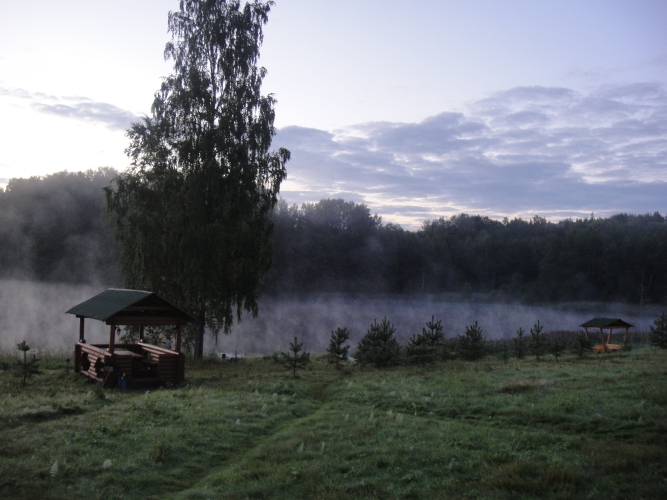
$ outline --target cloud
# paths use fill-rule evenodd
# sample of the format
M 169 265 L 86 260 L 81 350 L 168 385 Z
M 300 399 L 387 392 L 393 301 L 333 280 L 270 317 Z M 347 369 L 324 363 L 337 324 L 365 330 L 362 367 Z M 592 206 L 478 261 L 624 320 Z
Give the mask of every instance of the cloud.
M 665 210 L 667 195 L 667 86 L 656 83 L 633 84 L 599 87 L 585 94 L 564 88 L 522 87 L 507 90 L 470 104 L 463 112 L 437 114 L 418 123 L 371 122 L 331 131 L 294 127 L 280 129 L 273 143 L 291 149 L 292 159 L 288 165 L 288 177 L 281 194 L 288 202 L 299 203 L 329 197 L 339 197 L 365 203 L 387 222 L 397 222 L 414 230 L 425 220 L 465 212 L 500 217 L 532 217 L 535 213 L 553 220 L 590 214 L 607 215 L 620 212 L 641 213 Z
M 81 101 L 68 104 L 59 103 L 55 104 L 37 103 L 33 104 L 33 108 L 40 112 L 56 115 L 67 118 L 72 118 L 99 123 L 107 126 L 112 129 L 127 129 L 132 121 L 138 121 L 138 117 L 127 111 L 110 104 L 106 103 L 86 101 Z
M 133 121 L 138 121 L 139 117 L 128 111 L 109 103 L 97 102 L 85 97 L 75 96 L 60 97 L 36 92 L 30 92 L 24 89 L 8 88 L 0 85 L 0 96 L 17 98 L 29 103 L 29 106 L 37 112 L 54 115 L 64 118 L 81 120 L 101 124 L 113 130 L 126 130 Z

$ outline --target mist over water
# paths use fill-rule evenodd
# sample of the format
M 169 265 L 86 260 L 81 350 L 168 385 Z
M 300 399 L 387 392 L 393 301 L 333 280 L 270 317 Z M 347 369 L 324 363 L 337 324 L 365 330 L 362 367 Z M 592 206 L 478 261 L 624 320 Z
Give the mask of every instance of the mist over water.
M 79 328 L 79 320 L 73 315 L 64 313 L 70 308 L 105 290 L 103 286 L 42 283 L 20 280 L 0 280 L 0 349 L 6 352 L 16 350 L 16 345 L 24 340 L 33 349 L 68 352 L 73 350 L 75 344 L 78 340 Z M 85 320 L 85 335 L 87 343 L 108 343 L 108 327 L 99 321 Z
M 219 335 L 217 346 L 212 336 L 206 338 L 206 349 L 210 351 L 251 355 L 287 351 L 290 342 L 296 335 L 308 351 L 315 354 L 326 352 L 331 331 L 343 326 L 351 332 L 350 344 L 353 349 L 376 319 L 379 323 L 385 316 L 396 328 L 396 336 L 403 345 L 414 335 L 419 333 L 432 316 L 442 321 L 446 337 L 451 338 L 464 333 L 466 327 L 477 321 L 486 339 L 512 338 L 520 327 L 527 332 L 539 320 L 546 332 L 556 330 L 581 331 L 579 325 L 595 316 L 618 317 L 634 325 L 633 331 L 646 331 L 665 307 L 645 306 L 640 313 L 636 305 L 598 303 L 573 303 L 554 306 L 531 306 L 505 302 L 492 302 L 458 296 L 375 296 L 316 295 L 306 297 L 260 298 L 258 318 L 243 315 L 241 323 L 233 325 L 230 335 Z M 12 352 L 23 339 L 34 349 L 67 352 L 71 351 L 78 339 L 79 320 L 64 311 L 105 290 L 104 286 L 40 283 L 18 280 L 0 280 L 0 350 Z M 87 343 L 108 343 L 108 326 L 99 321 L 89 319 L 84 323 Z
M 514 338 L 519 328 L 523 328 L 528 336 L 531 327 L 539 320 L 545 332 L 557 330 L 583 331 L 579 325 L 595 317 L 619 317 L 634 325 L 633 331 L 646 331 L 660 313 L 658 307 L 644 307 L 640 316 L 636 305 L 593 303 L 571 303 L 550 307 L 524 305 L 506 302 L 491 302 L 451 296 L 411 296 L 354 297 L 335 295 L 319 295 L 306 298 L 260 298 L 258 318 L 244 317 L 240 324 L 234 325 L 230 335 L 220 335 L 216 346 L 212 338 L 207 339 L 207 349 L 230 354 L 266 354 L 288 350 L 290 342 L 296 335 L 307 351 L 317 354 L 326 352 L 332 330 L 341 327 L 349 329 L 352 351 L 376 319 L 379 323 L 385 316 L 396 328 L 396 337 L 403 346 L 412 336 L 420 333 L 432 316 L 442 322 L 446 338 L 453 338 L 464 333 L 467 326 L 478 322 L 487 340 Z

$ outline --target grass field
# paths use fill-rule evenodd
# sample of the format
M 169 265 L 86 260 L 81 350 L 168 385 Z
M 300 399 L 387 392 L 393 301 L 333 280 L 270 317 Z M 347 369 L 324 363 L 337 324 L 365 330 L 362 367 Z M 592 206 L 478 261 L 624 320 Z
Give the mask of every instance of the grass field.
M 667 499 L 667 352 L 646 348 L 579 359 L 573 355 L 543 361 L 488 358 L 477 362 L 450 361 L 426 368 L 404 367 L 381 371 L 350 366 L 338 371 L 319 358 L 295 380 L 286 369 L 267 358 L 245 359 L 236 363 L 214 359 L 186 367 L 186 384 L 172 388 L 112 391 L 73 373 L 70 361 L 63 356 L 44 356 L 40 364 L 43 373 L 30 379 L 25 389 L 6 367 L 14 362 L 13 353 L 0 357 L 4 370 L 0 370 L 0 499 L 208 499 L 280 498 L 289 499 L 392 498 L 624 498 Z

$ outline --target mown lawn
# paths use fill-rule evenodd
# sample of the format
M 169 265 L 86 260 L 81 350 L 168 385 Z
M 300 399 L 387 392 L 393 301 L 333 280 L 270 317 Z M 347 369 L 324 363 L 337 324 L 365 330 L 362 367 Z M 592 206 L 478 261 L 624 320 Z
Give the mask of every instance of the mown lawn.
M 285 368 L 269 359 L 246 359 L 237 363 L 212 360 L 187 367 L 184 386 L 151 390 L 106 390 L 71 371 L 70 362 L 59 356 L 47 356 L 40 362 L 43 373 L 32 378 L 24 389 L 8 369 L 0 370 L 0 499 L 138 499 L 273 498 L 296 499 L 379 498 L 667 498 L 667 353 L 649 347 L 628 352 L 578 358 L 574 356 L 540 361 L 487 359 L 476 362 L 451 361 L 429 367 L 376 370 L 349 366 L 339 371 L 317 359 L 296 381 Z M 14 361 L 6 352 L 1 359 L 4 369 Z

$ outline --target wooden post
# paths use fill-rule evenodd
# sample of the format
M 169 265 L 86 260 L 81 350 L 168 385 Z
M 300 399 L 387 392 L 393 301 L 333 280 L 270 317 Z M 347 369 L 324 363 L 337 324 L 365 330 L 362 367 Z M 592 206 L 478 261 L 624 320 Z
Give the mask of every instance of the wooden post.
M 179 353 L 181 352 L 182 334 L 182 326 L 180 323 L 177 327 L 177 335 L 176 340 L 175 351 Z
M 602 345 L 601 346 L 603 352 L 607 352 L 607 349 L 605 341 L 604 336 L 603 328 L 601 326 L 599 329 L 601 341 Z
M 84 317 L 82 316 L 78 319 L 80 319 L 79 336 L 79 343 L 85 344 L 84 329 Z
M 110 327 L 109 340 L 109 344 L 108 351 L 111 355 L 112 354 L 114 353 L 115 333 L 116 325 L 111 323 Z
M 143 325 L 140 325 L 139 336 L 139 343 L 143 343 L 144 341 L 144 329 L 145 325 L 141 324 Z

